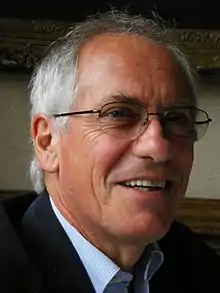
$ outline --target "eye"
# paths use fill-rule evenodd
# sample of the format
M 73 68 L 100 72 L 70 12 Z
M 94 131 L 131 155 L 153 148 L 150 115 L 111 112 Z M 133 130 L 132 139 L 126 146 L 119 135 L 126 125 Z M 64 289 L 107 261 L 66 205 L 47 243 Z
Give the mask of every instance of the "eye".
M 123 108 L 121 107 L 117 107 L 119 108 L 115 108 L 108 110 L 109 111 L 105 112 L 105 116 L 107 116 L 115 118 L 127 118 L 125 117 L 132 118 L 136 116 L 136 115 L 134 111 L 128 108 L 123 107 Z
M 195 129 L 194 124 L 193 117 L 190 113 L 186 112 L 170 111 L 166 113 L 164 113 L 163 122 L 165 122 L 165 126 L 168 128 L 171 133 L 179 135 L 188 135 L 194 132 Z
M 126 120 L 124 119 L 131 120 L 135 120 L 139 119 L 140 115 L 141 115 L 139 107 L 134 106 L 120 105 L 106 105 L 102 110 L 100 114 L 101 118 L 105 118 L 121 120 Z
M 191 119 L 189 117 L 186 113 L 176 112 L 168 112 L 164 114 L 164 117 L 166 121 L 168 121 L 176 123 L 192 123 Z

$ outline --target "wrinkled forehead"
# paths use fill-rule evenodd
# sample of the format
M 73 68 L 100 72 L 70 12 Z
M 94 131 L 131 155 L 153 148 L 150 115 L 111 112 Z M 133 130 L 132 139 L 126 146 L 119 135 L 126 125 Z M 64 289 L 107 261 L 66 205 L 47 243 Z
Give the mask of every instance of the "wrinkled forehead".
M 81 96 L 85 104 L 95 105 L 102 102 L 103 98 L 121 93 L 126 96 L 133 97 L 139 99 L 147 105 L 169 106 L 170 104 L 189 103 L 192 98 L 192 88 L 188 78 L 183 68 L 180 64 L 172 51 L 164 46 L 143 37 L 126 35 L 101 35 L 95 37 L 86 44 L 82 49 L 79 55 L 78 72 L 79 96 Z

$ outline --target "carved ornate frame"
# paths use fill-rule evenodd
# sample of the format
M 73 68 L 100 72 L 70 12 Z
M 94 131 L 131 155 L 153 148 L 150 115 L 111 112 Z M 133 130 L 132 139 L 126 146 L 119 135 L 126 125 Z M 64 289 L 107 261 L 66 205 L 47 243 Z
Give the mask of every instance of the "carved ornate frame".
M 23 71 L 27 71 L 32 70 L 33 66 L 41 57 L 47 45 L 68 31 L 71 26 L 75 24 L 62 21 L 33 20 L 0 18 L 0 69 Z M 172 37 L 175 41 L 185 52 L 188 56 L 193 66 L 198 70 L 214 70 L 220 68 L 220 31 L 200 30 L 178 30 L 178 29 L 171 32 Z

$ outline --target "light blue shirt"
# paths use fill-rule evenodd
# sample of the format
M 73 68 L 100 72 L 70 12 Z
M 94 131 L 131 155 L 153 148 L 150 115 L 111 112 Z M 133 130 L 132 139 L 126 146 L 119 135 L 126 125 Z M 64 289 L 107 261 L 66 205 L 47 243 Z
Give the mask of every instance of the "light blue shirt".
M 109 258 L 88 241 L 64 218 L 56 207 L 51 197 L 50 198 L 52 208 L 58 220 L 72 243 L 78 254 L 85 268 L 92 283 L 96 293 L 127 292 L 126 289 L 133 277 L 131 273 L 124 272 Z M 135 280 L 134 289 L 135 293 L 149 293 L 149 287 L 148 282 L 163 262 L 163 254 L 156 243 L 150 245 L 141 259 L 140 264 L 135 272 Z M 119 287 L 125 287 L 121 292 Z

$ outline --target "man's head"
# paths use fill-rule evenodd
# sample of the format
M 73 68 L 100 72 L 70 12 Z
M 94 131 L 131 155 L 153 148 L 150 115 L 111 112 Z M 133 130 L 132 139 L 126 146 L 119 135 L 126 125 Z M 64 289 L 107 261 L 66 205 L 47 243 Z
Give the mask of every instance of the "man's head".
M 88 21 L 74 28 L 52 51 L 43 61 L 33 77 L 32 102 L 32 134 L 34 142 L 36 159 L 32 163 L 32 175 L 35 174 L 36 187 L 42 188 L 42 178 L 47 189 L 65 217 L 93 242 L 100 246 L 101 241 L 111 240 L 115 243 L 146 244 L 162 237 L 168 230 L 180 201 L 185 194 L 193 160 L 193 147 L 196 136 L 194 121 L 195 92 L 189 66 L 183 55 L 165 39 L 164 31 L 160 30 L 152 21 L 122 14 L 112 13 Z M 66 113 L 75 112 L 73 116 Z

